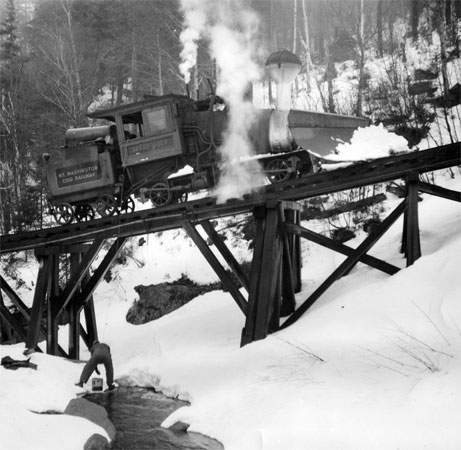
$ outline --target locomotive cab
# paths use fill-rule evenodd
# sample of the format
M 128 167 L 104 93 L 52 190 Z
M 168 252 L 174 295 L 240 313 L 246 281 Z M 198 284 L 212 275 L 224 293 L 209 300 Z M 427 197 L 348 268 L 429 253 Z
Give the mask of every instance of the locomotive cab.
M 171 202 L 171 184 L 168 177 L 183 168 L 188 163 L 186 155 L 182 127 L 184 112 L 190 105 L 190 99 L 184 96 L 176 95 L 167 95 L 160 97 L 153 97 L 131 104 L 123 105 L 110 109 L 89 114 L 92 119 L 105 119 L 115 123 L 117 129 L 116 142 L 120 150 L 120 155 L 123 169 L 127 176 L 132 190 L 142 201 L 150 199 L 158 206 Z M 183 195 L 178 188 L 176 195 Z
M 179 155 L 182 153 L 182 143 L 181 136 L 179 132 L 178 115 L 173 109 L 174 105 L 170 102 L 164 102 L 159 104 L 149 105 L 138 111 L 120 112 L 115 118 L 117 126 L 123 166 L 128 167 L 146 163 L 148 161 L 156 161 L 161 159 Z M 131 124 L 131 127 L 124 127 Z
M 151 200 L 154 206 L 163 206 L 171 203 L 186 201 L 189 193 L 214 186 L 216 181 L 217 155 L 216 148 L 222 143 L 222 135 L 227 125 L 227 112 L 223 102 L 218 98 L 196 101 L 182 95 L 169 94 L 164 96 L 147 96 L 144 100 L 89 114 L 90 118 L 108 120 L 115 124 L 117 131 L 114 141 L 119 150 L 124 174 L 128 179 L 131 192 L 142 202 Z
M 88 115 L 92 119 L 106 119 L 116 124 L 117 132 L 116 140 L 120 148 L 123 167 L 130 167 L 182 154 L 183 143 L 180 131 L 181 124 L 179 110 L 180 100 L 187 97 L 170 95 L 141 101 L 131 104 L 123 105 L 110 109 L 95 112 Z

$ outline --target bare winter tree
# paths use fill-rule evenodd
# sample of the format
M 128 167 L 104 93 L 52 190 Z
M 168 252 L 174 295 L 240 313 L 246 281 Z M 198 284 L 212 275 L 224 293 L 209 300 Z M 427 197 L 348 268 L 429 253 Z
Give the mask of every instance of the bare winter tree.
M 179 35 L 182 28 L 182 23 L 177 3 L 170 0 L 159 0 L 155 2 L 148 0 L 137 0 L 139 1 L 124 4 L 127 26 L 131 31 L 130 41 L 119 42 L 121 46 L 132 48 L 132 61 L 136 63 L 132 68 L 130 78 L 133 90 L 137 93 L 133 96 L 139 99 L 145 94 L 155 94 L 160 95 L 167 92 L 179 91 L 182 78 L 178 70 L 180 47 Z
M 87 125 L 86 113 L 100 86 L 102 65 L 107 52 L 102 46 L 90 41 L 76 25 L 71 0 L 60 0 L 60 9 L 56 8 L 47 11 L 50 16 L 46 25 L 39 22 L 40 28 L 37 34 L 38 38 L 36 49 L 40 56 L 38 62 L 42 77 L 39 78 L 37 87 L 45 99 L 59 109 L 63 114 L 68 125 L 75 126 L 82 126 Z
M 30 190 L 27 184 L 28 179 L 31 172 L 29 162 L 30 127 L 27 127 L 31 104 L 29 100 L 27 88 L 28 79 L 24 67 L 27 59 L 22 55 L 17 32 L 16 12 L 13 0 L 9 0 L 7 7 L 7 15 L 0 28 L 1 44 L 0 86 L 1 92 L 0 107 L 0 230 L 2 234 L 7 233 L 12 229 L 19 231 L 33 219 L 33 210 L 37 202 L 30 199 Z
M 309 28 L 308 17 L 308 13 L 307 0 L 301 0 L 302 7 L 303 27 L 303 33 L 301 37 L 301 42 L 304 52 L 305 58 L 305 62 L 306 82 L 307 92 L 311 91 L 310 90 L 310 82 L 312 62 L 310 48 Z
M 418 30 L 419 18 L 421 11 L 421 3 L 423 3 L 419 0 L 411 0 L 411 11 L 410 15 L 411 27 L 411 36 L 414 42 L 418 39 Z
M 378 53 L 380 57 L 383 57 L 384 53 L 383 36 L 383 0 L 378 0 L 376 17 L 377 27 L 377 41 Z
M 295 55 L 297 51 L 297 36 L 298 32 L 297 28 L 298 16 L 298 1 L 296 0 L 292 0 L 294 1 L 293 6 L 293 38 L 292 51 Z
M 358 66 L 359 72 L 359 78 L 357 96 L 357 105 L 356 112 L 357 116 L 362 116 L 363 91 L 364 83 L 364 76 L 365 54 L 365 34 L 364 29 L 365 19 L 364 0 L 360 0 L 359 21 L 358 31 L 357 36 L 357 40 L 359 52 Z

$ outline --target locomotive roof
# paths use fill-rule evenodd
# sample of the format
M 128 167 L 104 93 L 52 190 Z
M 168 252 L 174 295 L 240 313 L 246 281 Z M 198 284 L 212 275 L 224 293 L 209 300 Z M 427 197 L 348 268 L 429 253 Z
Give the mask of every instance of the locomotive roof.
M 137 102 L 123 104 L 112 108 L 97 110 L 91 113 L 87 114 L 88 117 L 94 119 L 104 119 L 115 122 L 115 116 L 119 114 L 127 116 L 125 122 L 131 122 L 130 118 L 132 115 L 137 113 L 149 106 L 153 106 L 159 103 L 163 103 L 176 100 L 188 101 L 192 101 L 190 98 L 184 95 L 170 94 L 162 96 L 146 96 L 145 99 Z

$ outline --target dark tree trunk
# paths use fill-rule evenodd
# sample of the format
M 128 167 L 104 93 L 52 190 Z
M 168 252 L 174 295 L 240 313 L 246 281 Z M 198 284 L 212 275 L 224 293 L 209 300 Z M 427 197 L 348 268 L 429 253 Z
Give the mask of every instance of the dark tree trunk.
M 384 54 L 383 41 L 383 0 L 379 0 L 377 6 L 377 37 L 378 53 L 381 58 Z
M 412 0 L 411 5 L 411 11 L 410 15 L 411 15 L 410 19 L 411 25 L 411 36 L 414 42 L 418 39 L 418 26 L 420 11 L 420 4 L 419 0 Z
M 328 96 L 328 112 L 333 113 L 335 113 L 335 109 L 333 93 L 333 79 L 335 75 L 335 70 L 334 63 L 330 54 L 328 58 L 327 73 Z

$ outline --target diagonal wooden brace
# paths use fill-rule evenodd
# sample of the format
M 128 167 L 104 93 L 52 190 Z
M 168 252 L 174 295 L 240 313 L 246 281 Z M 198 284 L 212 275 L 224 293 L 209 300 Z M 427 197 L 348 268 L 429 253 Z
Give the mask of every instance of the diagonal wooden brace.
M 98 255 L 104 243 L 104 238 L 98 238 L 93 241 L 90 248 L 88 249 L 78 267 L 74 271 L 63 292 L 59 297 L 56 308 L 56 319 L 59 319 L 60 315 L 66 307 L 75 293 L 80 288 L 81 284 L 89 270 L 91 265 Z
M 230 293 L 243 313 L 246 314 L 248 305 L 246 300 L 240 292 L 238 288 L 220 263 L 207 244 L 191 223 L 186 221 L 183 226 L 187 233 L 197 246 L 207 261 L 221 280 L 225 289 Z
M 230 268 L 241 284 L 246 290 L 248 293 L 249 287 L 249 282 L 246 275 L 242 270 L 238 262 L 235 258 L 222 239 L 210 223 L 209 221 L 201 221 L 199 223 L 205 231 L 211 240 L 223 257 Z
M 82 283 L 82 292 L 77 296 L 78 300 L 79 308 L 83 307 L 93 294 L 99 283 L 102 279 L 112 263 L 122 249 L 124 244 L 128 237 L 118 237 L 113 243 L 111 247 L 98 267 L 94 272 L 90 279 L 86 283 Z
M 17 335 L 21 340 L 25 341 L 27 336 L 26 332 L 23 327 L 17 320 L 10 312 L 7 307 L 3 303 L 0 291 L 0 317 L 4 319 L 9 326 Z
M 13 290 L 2 276 L 0 276 L 0 290 L 3 290 L 11 301 L 26 320 L 29 321 L 30 317 L 28 308 L 23 302 L 20 298 Z
M 394 210 L 371 235 L 366 238 L 349 256 L 311 295 L 283 324 L 280 328 L 285 328 L 296 322 L 318 299 L 332 284 L 355 266 L 360 260 L 385 233 L 392 225 L 406 210 L 408 203 L 407 198 L 394 209 Z
M 420 181 L 419 180 L 418 187 L 418 191 L 454 201 L 461 202 L 461 192 L 456 191 L 432 184 Z
M 287 232 L 299 235 L 306 239 L 330 249 L 348 256 L 354 252 L 353 248 L 328 238 L 320 234 L 295 224 L 289 223 L 284 223 L 283 227 Z M 390 275 L 393 275 L 398 272 L 400 268 L 370 255 L 365 254 L 360 257 L 360 262 L 364 263 L 372 267 L 382 271 Z

